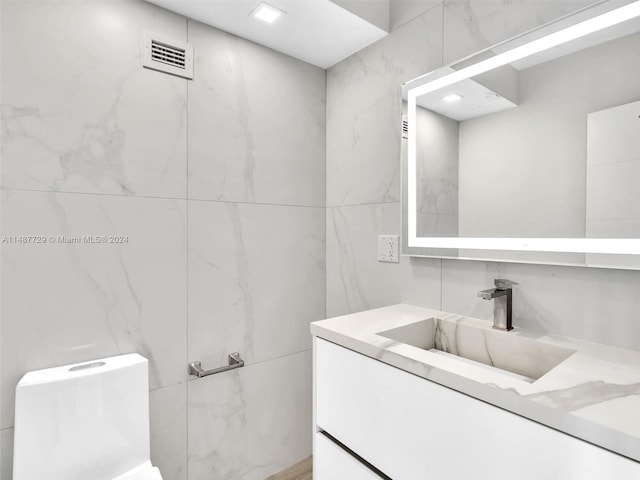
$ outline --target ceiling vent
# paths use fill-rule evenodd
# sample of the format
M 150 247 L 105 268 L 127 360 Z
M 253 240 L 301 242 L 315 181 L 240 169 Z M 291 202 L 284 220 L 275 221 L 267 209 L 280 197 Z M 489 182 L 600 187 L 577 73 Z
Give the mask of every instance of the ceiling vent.
M 161 39 L 157 36 L 146 32 L 143 35 L 143 67 L 171 74 L 185 78 L 193 79 L 193 47 L 189 44 L 171 40 Z

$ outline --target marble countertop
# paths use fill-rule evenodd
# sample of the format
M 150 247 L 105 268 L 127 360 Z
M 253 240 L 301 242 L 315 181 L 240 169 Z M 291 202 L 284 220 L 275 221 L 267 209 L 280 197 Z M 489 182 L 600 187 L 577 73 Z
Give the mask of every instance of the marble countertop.
M 385 363 L 448 387 L 605 448 L 640 462 L 640 352 L 622 349 L 553 335 L 541 334 L 516 327 L 511 332 L 502 332 L 491 329 L 491 322 L 404 304 L 390 306 L 315 322 L 310 325 L 312 334 Z M 385 337 L 379 333 L 434 318 L 437 325 L 448 326 L 449 343 L 468 326 L 488 338 L 499 340 L 501 335 L 546 348 L 569 351 L 569 356 L 536 380 L 523 380 L 515 376 L 505 375 L 490 369 Z M 500 342 L 480 342 L 488 358 L 501 354 Z M 532 356 L 531 363 L 537 363 Z

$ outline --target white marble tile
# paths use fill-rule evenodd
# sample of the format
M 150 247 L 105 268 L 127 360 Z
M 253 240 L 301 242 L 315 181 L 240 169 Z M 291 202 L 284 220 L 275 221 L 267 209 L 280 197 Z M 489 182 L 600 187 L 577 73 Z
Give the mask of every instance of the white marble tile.
M 503 263 L 495 263 L 460 261 L 443 261 L 443 276 L 442 287 L 443 297 L 442 310 L 483 319 L 491 320 L 493 315 L 493 303 L 477 297 L 477 291 L 493 287 L 494 278 L 507 278 L 520 284 L 514 288 L 513 304 L 514 325 L 543 333 L 552 333 L 640 351 L 640 299 L 637 294 L 640 283 L 640 272 L 633 271 Z
M 427 72 L 441 65 L 442 16 L 441 7 L 437 7 L 407 23 L 384 39 L 359 52 L 328 70 L 327 75 L 327 205 L 340 206 L 368 203 L 398 201 L 400 197 L 400 141 L 402 104 L 401 99 L 401 83 Z
M 596 2 L 592 0 L 555 0 L 551 1 L 531 0 L 446 0 L 444 4 L 444 63 L 449 64 L 490 46 L 547 23 Z
M 151 458 L 153 465 L 159 468 L 164 479 L 171 480 L 187 480 L 187 382 L 157 389 L 150 392 L 150 428 Z
M 346 314 L 399 302 L 403 263 L 409 259 L 401 256 L 400 263 L 377 262 L 378 234 L 399 234 L 400 226 L 400 203 L 389 203 L 327 208 L 327 317 L 331 317 Z
M 189 414 L 189 479 L 194 480 L 228 480 L 232 479 L 261 480 L 311 455 L 312 429 L 311 411 L 312 407 L 311 385 L 312 369 L 311 350 L 248 366 L 232 371 L 188 382 Z
M 6 429 L 0 430 L 0 480 L 12 480 L 13 451 L 13 428 L 8 428 Z
M 432 258 L 401 257 L 402 283 L 402 290 L 400 296 L 400 302 L 430 308 L 441 309 L 441 260 Z
M 264 47 L 193 21 L 189 21 L 189 39 L 195 47 L 195 77 L 189 86 L 189 198 L 200 199 L 319 206 L 325 206 L 325 72 L 321 69 L 275 52 Z
M 11 426 L 13 415 L 13 394 L 17 381 L 26 371 L 130 352 L 138 352 L 150 360 L 150 388 L 173 384 L 186 379 L 186 200 L 179 200 L 116 196 L 13 191 L 4 191 L 2 202 L 2 235 L 43 235 L 47 240 L 46 244 L 2 243 L 2 342 L 1 377 L 3 389 L 2 427 Z M 89 244 L 51 243 L 50 236 L 107 235 L 126 236 L 128 241 L 121 244 Z
M 514 299 L 514 324 L 539 331 L 555 333 L 585 340 L 632 349 L 640 350 L 640 300 L 638 293 L 640 286 L 640 272 L 634 271 L 544 266 L 532 266 L 513 264 L 505 264 L 501 266 L 502 275 L 519 282 L 518 297 Z
M 494 287 L 494 278 L 500 278 L 498 271 L 500 264 L 494 263 L 454 260 L 442 260 L 442 311 L 460 314 L 482 319 L 489 320 L 493 318 L 493 302 L 481 299 L 477 295 L 478 291 Z M 519 293 L 516 289 L 515 294 L 516 300 Z
M 81 192 L 173 197 L 184 197 L 186 193 L 186 80 L 141 68 L 141 33 L 146 29 L 171 39 L 186 40 L 186 19 L 141 1 L 2 1 L 2 183 L 3 187 L 49 191 Z
M 226 365 L 228 354 L 237 351 L 247 363 L 259 362 L 310 348 L 309 322 L 325 317 L 325 210 L 321 208 L 229 203 L 223 202 L 189 201 L 189 361 L 200 360 L 206 369 Z

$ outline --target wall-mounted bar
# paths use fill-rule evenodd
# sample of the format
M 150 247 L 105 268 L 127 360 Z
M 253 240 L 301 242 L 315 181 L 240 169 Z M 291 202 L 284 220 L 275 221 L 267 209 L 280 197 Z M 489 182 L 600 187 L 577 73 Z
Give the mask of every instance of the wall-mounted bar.
M 238 352 L 233 352 L 228 357 L 228 366 L 225 366 L 210 370 L 206 370 L 202 369 L 200 361 L 193 362 L 189 364 L 189 374 L 200 378 L 234 369 L 239 368 L 244 366 L 244 362 L 241 358 Z

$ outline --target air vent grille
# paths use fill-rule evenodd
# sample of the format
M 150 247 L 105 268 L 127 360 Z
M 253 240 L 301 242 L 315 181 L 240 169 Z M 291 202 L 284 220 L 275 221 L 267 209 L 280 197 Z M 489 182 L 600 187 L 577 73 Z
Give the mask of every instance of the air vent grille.
M 186 54 L 184 49 L 178 48 L 153 40 L 151 42 L 151 56 L 152 60 L 174 66 L 184 70 L 186 62 Z
M 402 138 L 404 139 L 408 139 L 408 123 L 407 119 L 403 118 L 402 123 Z
M 164 39 L 145 31 L 143 35 L 143 66 L 150 69 L 167 73 L 190 79 L 193 79 L 193 50 L 192 46 L 186 43 Z

